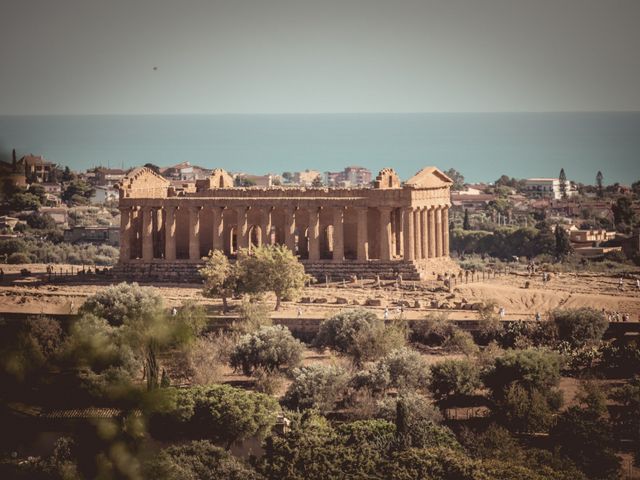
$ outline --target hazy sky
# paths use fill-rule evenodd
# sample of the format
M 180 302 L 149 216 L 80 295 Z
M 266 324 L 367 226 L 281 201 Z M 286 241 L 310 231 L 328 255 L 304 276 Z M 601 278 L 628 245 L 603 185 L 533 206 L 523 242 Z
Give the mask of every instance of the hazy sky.
M 640 110 L 640 0 L 194 0 L 0 0 L 0 114 L 115 113 L 272 113 L 371 112 Z

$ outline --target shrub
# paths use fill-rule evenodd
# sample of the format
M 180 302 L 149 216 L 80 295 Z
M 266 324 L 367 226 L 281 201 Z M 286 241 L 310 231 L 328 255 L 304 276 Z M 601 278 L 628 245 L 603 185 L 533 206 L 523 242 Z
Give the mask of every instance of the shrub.
M 362 309 L 346 310 L 322 322 L 314 344 L 319 347 L 329 347 L 339 352 L 350 356 L 356 365 L 361 365 L 364 361 L 377 359 L 392 351 L 401 347 L 405 344 L 405 333 L 403 327 L 392 325 L 386 326 L 383 320 L 378 318 L 375 313 Z
M 25 253 L 27 250 L 27 245 L 24 240 L 20 239 L 6 239 L 4 240 L 0 240 L 0 255 L 6 255 L 8 256 L 14 253 Z
M 429 384 L 429 388 L 434 398 L 438 402 L 444 402 L 453 398 L 472 395 L 481 385 L 478 368 L 468 360 L 446 360 L 431 366 L 431 379 Z
M 347 373 L 341 368 L 334 366 L 311 365 L 293 369 L 293 382 L 289 387 L 283 399 L 284 406 L 294 409 L 304 409 L 313 408 L 325 413 L 331 411 L 343 393 L 348 381 Z
M 496 412 L 513 430 L 521 432 L 540 431 L 550 427 L 552 420 L 552 415 L 561 406 L 561 393 L 556 388 L 560 378 L 560 357 L 557 353 L 535 349 L 509 351 L 495 359 L 494 368 L 485 374 L 484 383 L 490 390 L 496 406 Z
M 219 341 L 221 336 L 209 335 L 203 337 L 197 338 L 186 352 L 187 370 L 189 376 L 192 383 L 198 385 L 206 385 L 215 383 L 219 383 L 222 379 L 222 365 L 225 363 L 224 352 Z
M 552 318 L 557 327 L 559 339 L 566 341 L 577 347 L 594 344 L 600 341 L 608 326 L 608 324 L 603 313 L 591 308 L 581 308 L 577 309 L 557 310 L 553 312 Z
M 479 349 L 475 342 L 472 333 L 459 329 L 454 330 L 452 336 L 442 345 L 447 349 L 454 352 L 460 352 L 468 356 L 472 355 L 478 352 Z
M 300 364 L 303 347 L 302 343 L 293 337 L 288 329 L 281 325 L 274 326 L 264 326 L 255 332 L 241 337 L 230 359 L 231 366 L 236 369 L 240 369 L 248 376 L 258 367 L 262 367 L 268 370 L 273 371 L 284 367 L 293 368 Z
M 228 448 L 235 442 L 254 436 L 262 436 L 272 428 L 276 420 L 278 405 L 274 399 L 264 394 L 249 392 L 224 385 L 212 385 L 179 389 L 169 388 L 164 390 L 170 395 L 167 402 L 155 406 L 150 418 L 150 431 L 158 437 L 179 437 L 207 439 L 225 443 Z
M 270 308 L 262 301 L 251 301 L 243 298 L 238 314 L 239 318 L 233 325 L 233 330 L 244 334 L 254 332 L 262 326 L 270 326 L 272 323 Z
M 129 318 L 136 318 L 140 316 L 159 311 L 162 307 L 163 303 L 163 299 L 154 289 L 147 287 L 141 287 L 136 283 L 129 284 L 124 282 L 117 285 L 108 287 L 100 291 L 87 299 L 81 308 L 81 312 L 88 312 L 105 319 L 112 325 L 117 326 L 122 325 Z
M 7 259 L 7 263 L 10 264 L 24 264 L 31 263 L 31 258 L 27 254 L 19 252 L 17 252 L 9 255 Z
M 142 470 L 144 478 L 154 478 L 166 480 L 201 479 L 256 480 L 261 478 L 257 472 L 229 453 L 206 440 L 201 440 L 179 445 L 171 446 L 162 450 L 144 464 Z
M 377 402 L 378 412 L 377 410 L 376 417 L 384 419 L 391 422 L 395 422 L 397 411 L 397 403 L 400 397 L 403 401 L 411 417 L 420 421 L 435 423 L 441 423 L 443 419 L 442 415 L 439 410 L 435 407 L 432 401 L 426 396 L 416 392 L 404 391 L 399 398 L 395 398 L 387 397 Z
M 37 212 L 32 212 L 25 219 L 30 228 L 41 230 L 52 230 L 56 228 L 56 224 L 54 219 L 47 213 L 42 214 Z
M 433 346 L 442 346 L 453 337 L 454 333 L 459 329 L 453 322 L 449 321 L 446 313 L 440 314 L 430 314 L 422 321 L 416 321 L 411 323 L 411 340 L 417 342 Z
M 393 388 L 402 389 L 426 389 L 429 381 L 429 370 L 427 364 L 419 353 L 406 347 L 392 351 L 377 362 L 389 371 L 389 386 Z

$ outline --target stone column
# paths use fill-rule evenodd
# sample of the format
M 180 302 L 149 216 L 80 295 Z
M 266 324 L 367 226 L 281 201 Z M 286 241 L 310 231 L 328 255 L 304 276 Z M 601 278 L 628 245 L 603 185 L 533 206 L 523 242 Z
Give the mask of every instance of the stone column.
M 356 209 L 357 213 L 357 261 L 367 261 L 369 257 L 368 252 L 368 207 L 359 207 Z
M 428 234 L 429 258 L 434 258 L 436 255 L 436 232 L 435 207 L 430 207 L 428 211 L 428 225 L 429 229 Z
M 271 207 L 267 207 L 261 211 L 261 225 L 262 241 L 262 245 L 268 245 L 272 243 L 271 238 L 271 231 L 272 225 L 271 221 L 272 209 Z
M 239 207 L 236 209 L 237 219 L 237 233 L 236 231 L 238 249 L 248 248 L 249 244 L 248 233 L 248 207 Z
M 163 235 L 162 237 L 163 229 L 163 211 L 161 207 L 159 207 L 154 209 L 154 224 L 155 226 L 153 234 L 153 258 L 159 258 L 163 257 Z
M 120 209 L 121 220 L 120 231 L 120 237 L 119 241 L 120 245 L 120 255 L 119 259 L 120 263 L 127 263 L 131 258 L 131 208 L 125 207 Z
M 416 208 L 413 213 L 414 217 L 414 229 L 415 247 L 414 258 L 418 260 L 423 258 L 422 255 L 422 229 L 423 231 L 422 223 L 421 208 Z
M 415 256 L 415 246 L 414 242 L 415 238 L 414 227 L 414 217 L 413 208 L 410 207 L 403 210 L 403 218 L 404 244 L 404 260 L 414 260 Z
M 194 260 L 196 261 L 200 259 L 200 240 L 199 229 L 200 225 L 199 220 L 199 216 L 200 206 L 193 206 L 189 208 L 189 259 L 193 261 Z
M 426 260 L 429 256 L 428 249 L 429 249 L 428 220 L 428 208 L 422 208 L 420 211 L 421 216 L 422 236 L 422 258 Z
M 142 257 L 144 261 L 151 261 L 153 258 L 153 225 L 152 221 L 153 209 L 150 207 L 145 207 L 141 210 L 142 218 Z
M 436 241 L 436 256 L 438 257 L 442 256 L 443 246 L 442 222 L 442 210 L 440 206 L 438 206 L 435 211 L 436 225 L 436 233 L 435 237 Z
M 165 259 L 168 261 L 174 261 L 176 258 L 176 212 L 177 208 L 174 206 L 165 207 L 166 214 L 165 223 Z
M 309 209 L 309 224 L 308 228 L 309 242 L 309 261 L 320 261 L 320 243 L 319 239 L 320 233 L 320 208 L 316 207 Z
M 286 207 L 285 210 L 285 220 L 284 218 L 285 225 L 284 236 L 285 244 L 294 254 L 296 253 L 295 242 L 295 229 L 296 225 L 295 218 L 295 209 L 292 207 Z
M 344 207 L 335 207 L 333 213 L 333 256 L 332 258 L 333 262 L 340 262 L 344 261 Z
M 212 217 L 213 229 L 212 246 L 213 250 L 217 250 L 224 251 L 224 240 L 223 209 L 217 206 L 212 207 Z
M 391 260 L 391 234 L 392 234 L 390 213 L 391 215 L 391 208 L 387 207 L 379 207 L 380 215 L 380 220 L 379 225 L 380 229 L 379 234 L 379 238 L 380 260 L 384 260 L 386 261 Z
M 442 219 L 443 227 L 443 249 L 442 256 L 449 256 L 449 207 L 443 207 L 443 215 Z

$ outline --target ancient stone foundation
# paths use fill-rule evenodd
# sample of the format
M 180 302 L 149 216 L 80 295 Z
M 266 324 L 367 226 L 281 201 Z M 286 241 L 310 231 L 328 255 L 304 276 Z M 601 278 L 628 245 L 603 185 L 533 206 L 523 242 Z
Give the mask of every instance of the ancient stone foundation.
M 451 179 L 435 168 L 429 166 L 402 184 L 392 169 L 382 169 L 372 188 L 235 188 L 230 175 L 217 168 L 209 179 L 178 190 L 165 179 L 146 168 L 135 169 L 120 184 L 120 261 L 113 274 L 129 279 L 156 281 L 200 281 L 196 271 L 204 256 L 212 249 L 221 250 L 232 259 L 241 248 L 251 249 L 264 244 L 284 244 L 298 256 L 310 274 L 323 281 L 327 275 L 334 279 L 349 278 L 354 275 L 366 278 L 393 278 L 400 274 L 406 280 L 418 280 L 439 271 L 450 271 L 448 215 Z

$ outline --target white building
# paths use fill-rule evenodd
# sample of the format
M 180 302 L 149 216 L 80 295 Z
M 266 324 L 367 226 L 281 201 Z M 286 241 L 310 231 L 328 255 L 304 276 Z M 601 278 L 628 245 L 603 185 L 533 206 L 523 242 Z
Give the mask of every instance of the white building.
M 558 178 L 530 178 L 525 180 L 525 192 L 528 196 L 541 198 L 544 197 L 551 198 L 557 200 L 562 199 L 561 183 Z M 568 179 L 565 181 L 566 195 L 567 197 L 571 197 L 577 193 L 575 188 Z
M 94 195 L 90 199 L 92 204 L 103 204 L 110 201 L 117 201 L 119 197 L 118 190 L 110 186 L 99 186 L 101 185 L 95 187 L 95 191 Z

